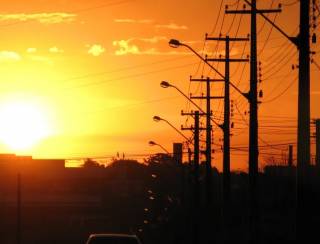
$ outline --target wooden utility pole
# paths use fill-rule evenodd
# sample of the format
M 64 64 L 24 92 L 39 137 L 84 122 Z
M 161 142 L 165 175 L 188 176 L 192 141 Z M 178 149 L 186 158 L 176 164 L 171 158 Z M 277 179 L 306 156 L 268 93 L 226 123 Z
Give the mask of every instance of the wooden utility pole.
M 251 0 L 251 2 L 245 1 L 251 6 L 251 10 L 226 10 L 226 14 L 250 14 L 251 18 L 250 35 L 250 45 L 251 43 L 250 52 L 250 89 L 246 96 L 249 102 L 250 106 L 250 119 L 249 136 L 249 177 L 250 199 L 251 216 L 250 216 L 252 239 L 253 243 L 258 241 L 258 197 L 258 130 L 258 110 L 257 87 L 257 14 L 280 12 L 279 8 L 275 10 L 272 9 L 258 10 L 256 6 L 256 0 Z
M 216 59 L 214 58 L 206 58 L 207 62 L 225 62 L 224 87 L 224 122 L 220 127 L 223 131 L 223 178 L 222 197 L 222 210 L 223 224 L 224 232 L 226 233 L 225 238 L 227 233 L 229 219 L 230 209 L 229 210 L 230 202 L 230 194 L 231 182 L 230 175 L 231 177 L 230 166 L 230 85 L 230 62 L 248 62 L 248 59 L 234 58 L 230 58 L 230 41 L 234 42 L 237 41 L 249 41 L 249 38 L 230 38 L 229 36 L 223 37 L 208 37 L 206 34 L 206 40 L 219 41 L 225 41 L 225 57 Z
M 316 132 L 315 136 L 316 140 L 316 165 L 319 169 L 320 167 L 320 119 L 318 119 L 315 121 L 316 127 Z
M 223 199 L 225 204 L 228 201 L 230 192 L 230 85 L 229 87 L 230 81 L 230 62 L 248 62 L 248 59 L 236 58 L 230 58 L 230 42 L 243 41 L 249 41 L 249 38 L 230 38 L 229 36 L 223 37 L 210 37 L 206 36 L 206 40 L 219 41 L 225 41 L 225 58 L 217 58 L 219 59 L 211 58 L 206 58 L 207 62 L 225 62 L 225 71 L 224 78 L 225 76 L 224 84 L 225 82 L 224 95 L 224 122 L 220 127 L 222 128 L 224 137 L 223 144 Z
M 288 166 L 291 167 L 293 166 L 293 146 L 291 145 L 289 145 L 289 149 L 288 160 Z
M 192 130 L 194 133 L 194 165 L 193 169 L 194 175 L 194 184 L 193 215 L 193 244 L 198 244 L 199 242 L 199 220 L 200 196 L 200 192 L 199 171 L 199 156 L 200 152 L 199 147 L 199 131 L 204 128 L 200 128 L 199 123 L 199 118 L 200 114 L 198 110 L 194 112 L 190 113 L 180 113 L 183 115 L 193 115 L 194 117 L 194 126 L 188 127 L 190 128 L 182 127 L 181 126 L 181 130 Z
M 19 172 L 17 175 L 17 229 L 16 238 L 17 244 L 20 244 L 21 242 L 21 175 Z
M 195 203 L 194 208 L 195 213 L 194 224 L 194 244 L 198 244 L 199 242 L 199 217 L 200 197 L 199 174 L 199 111 L 195 111 L 194 140 L 194 185 L 195 183 L 194 190 L 194 201 Z
M 190 96 L 191 99 L 205 99 L 206 101 L 206 179 L 206 202 L 208 206 L 210 206 L 212 202 L 212 179 L 211 150 L 211 145 L 212 141 L 211 134 L 212 130 L 211 121 L 211 114 L 212 116 L 211 107 L 211 100 L 214 99 L 221 99 L 224 97 L 218 96 L 214 96 L 216 97 L 211 96 L 211 92 L 210 85 L 211 87 L 211 82 L 216 81 L 224 81 L 221 79 L 211 79 L 208 77 L 206 78 L 194 79 L 190 76 L 190 81 L 195 82 L 195 81 L 200 82 L 206 82 L 206 95 L 198 96 Z

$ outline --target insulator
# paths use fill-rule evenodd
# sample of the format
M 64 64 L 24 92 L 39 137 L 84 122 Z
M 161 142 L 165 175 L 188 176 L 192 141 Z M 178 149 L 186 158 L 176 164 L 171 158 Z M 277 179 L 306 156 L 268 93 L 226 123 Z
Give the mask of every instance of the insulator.
M 231 123 L 231 128 L 234 128 L 234 122 Z
M 292 68 L 293 71 L 295 69 L 295 67 L 292 63 L 291 69 Z
M 244 3 L 243 6 L 244 10 L 246 7 L 246 5 Z
M 225 5 L 225 9 L 228 9 L 228 5 Z
M 312 38 L 312 43 L 316 43 L 317 39 L 316 41 L 317 37 L 316 39 L 316 35 L 317 34 L 313 33 Z
M 261 89 L 259 92 L 259 97 L 262 98 L 263 96 L 263 91 Z

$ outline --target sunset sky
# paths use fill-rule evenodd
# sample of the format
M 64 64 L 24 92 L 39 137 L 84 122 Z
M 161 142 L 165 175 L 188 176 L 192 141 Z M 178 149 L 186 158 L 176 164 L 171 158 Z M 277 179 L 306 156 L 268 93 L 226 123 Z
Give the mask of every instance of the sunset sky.
M 249 34 L 249 16 L 224 15 L 225 4 L 231 9 L 242 9 L 245 1 L 229 0 L 178 0 L 174 1 L 164 0 L 55 0 L 1 1 L 0 18 L 0 72 L 1 76 L 0 101 L 0 126 L 9 130 L 0 129 L 0 152 L 32 155 L 36 157 L 55 158 L 90 157 L 112 156 L 122 151 L 129 157 L 138 154 L 144 155 L 161 151 L 158 147 L 149 147 L 148 141 L 152 139 L 172 151 L 172 142 L 181 142 L 183 138 L 163 122 L 157 123 L 151 119 L 155 114 L 165 118 L 177 127 L 192 125 L 192 119 L 180 116 L 180 110 L 195 109 L 173 89 L 163 89 L 159 85 L 162 80 L 168 80 L 186 93 L 200 94 L 205 92 L 204 85 L 189 82 L 189 76 L 216 77 L 196 56 L 183 47 L 176 49 L 169 47 L 168 42 L 172 37 L 187 43 L 200 53 L 213 57 L 224 55 L 224 44 L 211 41 L 204 42 L 206 32 L 211 36 L 225 35 L 245 37 Z M 258 22 L 258 59 L 261 63 L 261 82 L 259 86 L 264 95 L 259 106 L 260 158 L 261 165 L 272 155 L 280 160 L 286 152 L 288 143 L 295 143 L 296 133 L 298 69 L 292 69 L 292 65 L 297 65 L 298 52 L 295 46 L 259 17 Z M 246 168 L 248 158 L 246 150 L 248 138 L 248 105 L 245 99 L 231 89 L 231 98 L 234 102 L 233 122 L 235 127 L 232 131 L 231 146 L 240 147 L 241 151 L 232 151 L 232 169 Z M 267 15 L 288 34 L 298 35 L 298 5 L 292 0 L 257 1 L 260 8 L 276 8 L 282 3 L 282 13 Z M 311 63 L 311 118 L 320 118 L 319 102 L 320 98 L 319 66 Z M 247 91 L 249 82 L 249 64 L 240 63 L 231 65 L 231 79 L 242 91 Z M 232 46 L 231 57 L 246 57 L 250 54 L 249 43 L 237 43 Z M 222 101 L 211 101 L 215 120 L 222 123 L 223 113 Z M 212 165 L 221 168 L 221 148 L 215 145 L 216 151 Z M 220 129 L 214 128 L 213 136 L 215 144 L 222 144 Z M 32 139 L 29 146 L 24 146 L 16 132 Z M 223 85 L 213 84 L 212 94 L 222 95 Z M 311 46 L 312 51 L 320 51 L 319 41 Z M 223 65 L 213 64 L 223 73 Z M 320 64 L 317 52 L 313 59 Z M 190 132 L 182 132 L 189 136 Z M 14 137 L 19 143 L 12 141 Z

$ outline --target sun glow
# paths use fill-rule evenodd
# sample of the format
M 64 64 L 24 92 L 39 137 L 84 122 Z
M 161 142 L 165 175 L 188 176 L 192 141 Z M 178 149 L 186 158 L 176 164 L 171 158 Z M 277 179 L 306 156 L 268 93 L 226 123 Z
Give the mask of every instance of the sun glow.
M 45 115 L 46 114 L 42 107 L 37 104 L 30 102 L 19 102 L 8 102 L 0 105 L 0 138 L 1 142 L 8 146 L 12 150 L 16 151 L 27 150 L 33 147 L 43 139 L 50 135 L 50 131 L 49 124 Z

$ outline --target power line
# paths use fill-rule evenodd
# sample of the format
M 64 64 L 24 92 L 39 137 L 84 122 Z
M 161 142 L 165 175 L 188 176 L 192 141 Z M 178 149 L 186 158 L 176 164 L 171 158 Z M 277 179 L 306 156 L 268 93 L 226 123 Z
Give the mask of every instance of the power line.
M 283 91 L 274 97 L 268 100 L 262 102 L 265 103 L 270 103 L 276 100 L 286 93 L 289 88 L 293 86 L 298 79 L 298 77 L 292 81 Z

